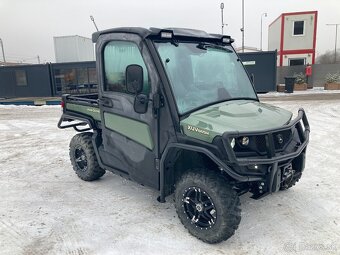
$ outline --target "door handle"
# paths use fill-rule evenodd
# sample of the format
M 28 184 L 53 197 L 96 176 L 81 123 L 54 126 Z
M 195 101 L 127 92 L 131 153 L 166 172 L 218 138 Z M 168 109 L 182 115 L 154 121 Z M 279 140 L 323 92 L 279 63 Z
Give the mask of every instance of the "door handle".
M 99 99 L 100 106 L 101 105 L 105 107 L 113 107 L 113 104 L 111 100 L 109 99 Z

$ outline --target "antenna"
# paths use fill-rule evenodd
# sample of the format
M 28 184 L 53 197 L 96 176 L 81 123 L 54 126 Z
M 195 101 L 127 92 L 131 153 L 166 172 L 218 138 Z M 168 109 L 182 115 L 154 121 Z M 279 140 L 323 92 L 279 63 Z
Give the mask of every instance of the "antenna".
M 95 18 L 91 15 L 90 14 L 90 18 L 94 25 L 97 31 L 99 31 L 94 19 Z

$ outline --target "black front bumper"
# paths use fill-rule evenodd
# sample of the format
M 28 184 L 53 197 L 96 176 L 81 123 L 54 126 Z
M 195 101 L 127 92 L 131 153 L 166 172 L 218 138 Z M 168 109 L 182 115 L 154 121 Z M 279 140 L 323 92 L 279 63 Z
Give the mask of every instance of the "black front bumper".
M 305 154 L 306 148 L 309 141 L 310 128 L 304 109 L 299 109 L 297 117 L 288 124 L 279 128 L 254 132 L 225 132 L 222 137 L 223 143 L 227 156 L 226 164 L 232 167 L 237 175 L 244 176 L 248 176 L 249 181 L 258 181 L 265 182 L 268 188 L 266 193 L 270 193 L 278 190 L 281 176 L 281 168 L 286 164 L 290 163 L 295 159 L 299 157 L 299 160 L 302 161 L 302 168 L 304 168 Z M 245 157 L 241 157 L 237 155 L 231 145 L 232 139 L 237 139 L 244 136 L 251 137 L 259 136 L 264 137 L 265 143 L 265 154 L 260 156 Z M 295 140 L 290 142 L 295 144 L 288 150 L 284 150 L 278 151 L 275 144 L 276 134 L 287 131 L 292 133 L 290 134 L 295 134 Z M 255 166 L 263 171 L 253 171 L 248 169 Z

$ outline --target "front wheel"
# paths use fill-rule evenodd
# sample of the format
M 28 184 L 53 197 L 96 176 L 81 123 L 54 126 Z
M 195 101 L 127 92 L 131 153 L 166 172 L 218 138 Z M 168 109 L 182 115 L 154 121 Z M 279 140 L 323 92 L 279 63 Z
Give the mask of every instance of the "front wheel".
M 213 171 L 206 169 L 197 169 L 185 173 L 176 185 L 175 198 L 175 204 L 177 213 L 182 223 L 192 235 L 205 242 L 210 243 L 218 243 L 228 239 L 234 234 L 241 220 L 241 214 L 240 203 L 238 195 L 224 179 L 221 175 Z

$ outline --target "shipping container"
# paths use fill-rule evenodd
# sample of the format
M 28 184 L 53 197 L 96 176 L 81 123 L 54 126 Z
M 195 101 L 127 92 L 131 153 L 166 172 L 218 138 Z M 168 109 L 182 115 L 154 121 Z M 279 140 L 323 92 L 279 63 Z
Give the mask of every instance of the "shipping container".
M 94 50 L 94 46 L 91 39 L 76 35 L 74 36 L 66 36 L 54 37 L 54 44 L 56 63 L 74 62 L 89 61 L 95 61 Z

